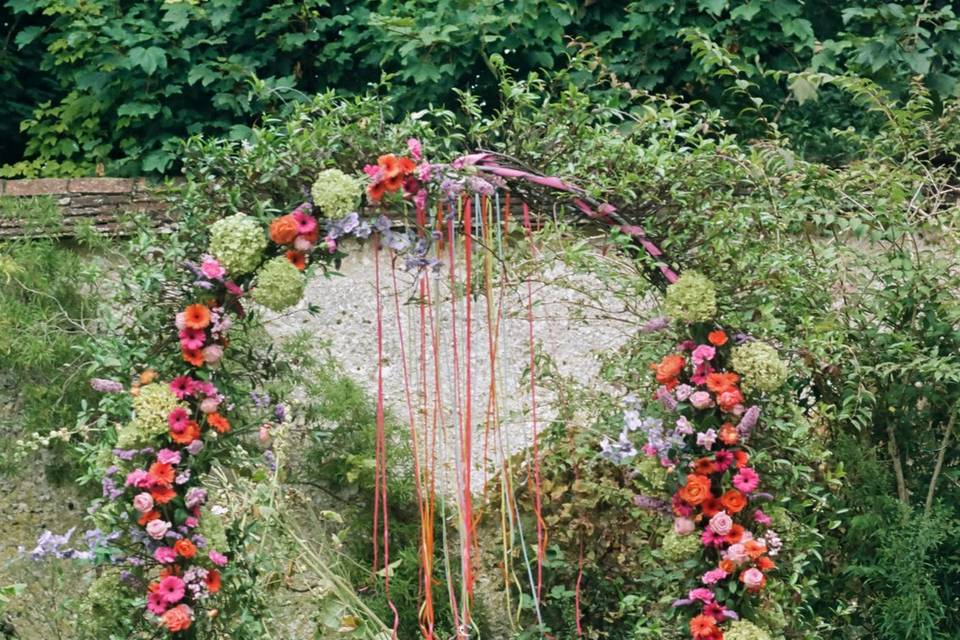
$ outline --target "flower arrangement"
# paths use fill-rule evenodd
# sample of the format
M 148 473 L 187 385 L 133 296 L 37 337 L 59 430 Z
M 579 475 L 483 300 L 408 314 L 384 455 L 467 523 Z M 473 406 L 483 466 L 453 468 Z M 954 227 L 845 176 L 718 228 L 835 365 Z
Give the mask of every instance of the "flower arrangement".
M 700 274 L 687 274 L 667 289 L 667 306 L 683 327 L 684 335 L 674 349 L 650 366 L 654 384 L 653 403 L 649 408 L 632 398 L 627 403 L 622 431 L 616 445 L 607 440 L 601 443 L 601 456 L 625 464 L 644 454 L 644 460 L 634 464 L 636 474 L 649 475 L 650 461 L 656 461 L 671 477 L 670 509 L 674 525 L 661 544 L 661 556 L 670 561 L 680 561 L 699 554 L 704 560 L 696 585 L 673 606 L 696 608 L 688 623 L 692 640 L 766 640 L 768 632 L 741 618 L 734 607 L 764 591 L 782 544 L 760 503 L 773 497 L 761 492 L 762 476 L 750 465 L 750 455 L 744 447 L 758 424 L 761 408 L 752 394 L 773 392 L 785 382 L 788 370 L 772 346 L 741 336 L 731 339 L 726 331 L 712 322 L 717 309 L 713 285 Z M 642 440 L 638 449 L 630 434 L 637 432 Z M 667 323 L 659 323 L 653 330 L 665 330 Z

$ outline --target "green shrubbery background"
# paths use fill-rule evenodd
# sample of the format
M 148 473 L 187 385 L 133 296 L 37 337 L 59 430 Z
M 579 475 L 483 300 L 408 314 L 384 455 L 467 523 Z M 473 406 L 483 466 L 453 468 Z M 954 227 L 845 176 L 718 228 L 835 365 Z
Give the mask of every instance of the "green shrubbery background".
M 520 71 L 563 68 L 572 51 L 586 46 L 597 51 L 619 82 L 638 90 L 681 94 L 721 110 L 746 135 L 755 135 L 758 114 L 794 137 L 799 153 L 831 159 L 848 158 L 852 150 L 830 130 L 862 123 L 861 114 L 843 94 L 800 75 L 805 72 L 854 73 L 872 79 L 898 96 L 906 94 L 910 77 L 919 76 L 939 102 L 957 94 L 960 71 L 960 15 L 949 0 L 898 3 L 875 0 L 643 0 L 631 2 L 578 2 L 570 0 L 401 0 L 256 0 L 174 0 L 120 3 L 106 0 L 4 0 L 0 5 L 0 158 L 4 176 L 89 175 L 101 164 L 109 175 L 166 174 L 178 169 L 177 139 L 196 132 L 245 139 L 266 114 L 284 115 L 322 90 L 359 94 L 384 80 L 390 85 L 383 98 L 403 111 L 456 103 L 451 88 L 470 89 L 489 110 L 498 103 L 495 57 Z M 713 56 L 696 55 L 703 41 L 710 41 Z M 729 70 L 725 79 L 715 76 L 719 65 Z M 743 91 L 765 101 L 760 109 Z

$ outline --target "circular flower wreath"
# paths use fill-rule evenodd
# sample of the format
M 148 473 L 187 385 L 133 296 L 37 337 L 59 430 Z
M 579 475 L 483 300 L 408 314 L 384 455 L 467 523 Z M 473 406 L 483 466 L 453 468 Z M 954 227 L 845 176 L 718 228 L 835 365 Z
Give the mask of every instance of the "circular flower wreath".
M 624 415 L 624 426 L 617 442 L 602 441 L 601 455 L 617 463 L 626 463 L 642 453 L 671 472 L 674 490 L 668 502 L 655 497 L 637 496 L 637 505 L 673 514 L 673 528 L 663 545 L 677 561 L 701 551 L 704 562 L 698 585 L 672 604 L 676 607 L 694 607 L 696 612 L 688 623 L 693 640 L 725 640 L 723 627 L 727 622 L 726 640 L 769 639 L 769 633 L 738 616 L 733 603 L 761 593 L 766 587 L 768 574 L 777 568 L 773 559 L 781 550 L 781 539 L 771 527 L 771 519 L 758 504 L 773 497 L 761 491 L 761 478 L 743 447 L 757 426 L 761 412 L 759 392 L 774 392 L 786 380 L 787 370 L 774 348 L 741 334 L 732 337 L 712 320 L 716 315 L 715 291 L 708 278 L 689 272 L 668 288 L 664 307 L 680 322 L 685 335 L 672 351 L 651 367 L 656 386 L 652 408 L 631 399 Z M 667 329 L 671 320 L 660 317 L 642 329 L 649 332 Z M 642 448 L 638 452 L 631 438 L 633 431 L 641 434 Z

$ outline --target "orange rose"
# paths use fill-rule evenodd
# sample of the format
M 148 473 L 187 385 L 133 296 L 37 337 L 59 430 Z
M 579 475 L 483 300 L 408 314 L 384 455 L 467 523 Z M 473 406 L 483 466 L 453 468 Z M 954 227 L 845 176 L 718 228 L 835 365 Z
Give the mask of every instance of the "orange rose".
M 727 343 L 728 339 L 727 335 L 724 331 L 720 330 L 716 330 L 709 333 L 707 337 L 709 343 L 717 347 L 722 346 Z
M 735 426 L 730 423 L 726 423 L 722 425 L 719 433 L 719 437 L 722 442 L 728 446 L 736 444 L 739 439 L 739 434 Z
M 718 568 L 724 571 L 729 574 L 733 573 L 736 568 L 736 566 L 734 562 L 730 560 L 721 560 L 719 563 Z
M 734 514 L 738 513 L 744 509 L 747 503 L 745 496 L 741 492 L 736 489 L 729 489 L 721 498 L 721 503 L 730 514 Z
M 284 245 L 293 242 L 298 234 L 298 228 L 297 221 L 291 213 L 277 218 L 270 224 L 269 231 L 270 240 L 279 245 Z
M 185 538 L 181 538 L 175 542 L 174 547 L 173 547 L 177 554 L 187 559 L 193 558 L 197 552 L 196 546 L 189 540 Z
M 163 622 L 169 631 L 173 633 L 186 630 L 191 626 L 192 618 L 192 609 L 184 604 L 180 604 L 164 613 L 162 617 Z
M 736 406 L 744 401 L 744 398 L 740 390 L 734 388 L 718 394 L 717 398 L 717 402 L 721 409 L 723 411 L 728 413 L 733 411 Z
M 667 356 L 658 364 L 653 366 L 656 380 L 662 384 L 669 384 L 676 381 L 676 379 L 682 371 L 685 364 L 685 359 L 682 355 L 672 354 Z
M 739 375 L 733 372 L 718 373 L 714 372 L 707 375 L 706 380 L 707 389 L 716 394 L 720 394 L 729 391 L 734 390 L 739 380 Z
M 693 474 L 687 477 L 686 485 L 680 489 L 679 494 L 682 499 L 689 504 L 695 506 L 702 503 L 711 496 L 710 489 L 710 481 L 707 477 L 700 475 Z

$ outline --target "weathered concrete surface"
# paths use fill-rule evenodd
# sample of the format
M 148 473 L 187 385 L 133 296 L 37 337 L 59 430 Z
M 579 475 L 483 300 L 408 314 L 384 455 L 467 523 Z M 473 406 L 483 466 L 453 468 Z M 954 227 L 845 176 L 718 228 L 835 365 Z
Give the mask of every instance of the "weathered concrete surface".
M 502 302 L 501 330 L 498 337 L 497 380 L 502 426 L 502 445 L 491 435 L 484 457 L 485 417 L 489 397 L 490 371 L 489 341 L 490 337 L 486 297 L 478 294 L 472 302 L 472 350 L 473 468 L 471 483 L 473 491 L 480 489 L 492 463 L 529 445 L 533 434 L 529 385 L 530 349 L 526 282 L 494 289 L 494 299 Z M 542 272 L 533 286 L 535 340 L 561 373 L 587 385 L 596 385 L 600 364 L 598 354 L 621 347 L 634 330 L 636 318 L 619 309 L 620 305 L 612 296 L 595 293 L 604 289 L 593 278 L 575 274 L 558 262 L 544 262 Z M 347 247 L 350 254 L 341 267 L 341 277 L 314 277 L 300 306 L 281 315 L 269 314 L 268 329 L 278 339 L 306 329 L 320 340 L 327 340 L 344 370 L 375 398 L 377 369 L 375 264 L 373 249 L 368 245 Z M 465 398 L 466 366 L 466 297 L 456 295 L 458 377 L 455 373 L 449 271 L 445 266 L 438 276 L 430 276 L 433 300 L 441 300 L 434 310 L 440 335 L 439 362 L 445 411 L 443 437 L 438 439 L 438 460 L 442 460 L 447 486 L 453 488 L 452 472 L 456 467 L 460 448 L 457 421 L 466 404 L 461 400 L 459 413 L 454 411 L 455 380 L 459 380 L 460 392 Z M 395 299 L 389 259 L 385 253 L 381 258 L 381 280 L 380 299 L 383 311 L 384 356 L 383 361 L 384 393 L 388 411 L 405 422 L 408 415 Z M 396 269 L 403 329 L 411 384 L 418 389 L 419 335 L 419 313 L 416 303 L 408 304 L 417 290 L 416 275 Z M 538 422 L 543 425 L 553 414 L 550 394 L 538 387 Z M 305 310 L 311 303 L 322 310 L 314 317 Z M 428 353 L 428 371 L 433 371 L 434 361 Z M 457 280 L 462 284 L 464 273 L 458 269 Z M 592 291 L 588 296 L 574 289 Z

